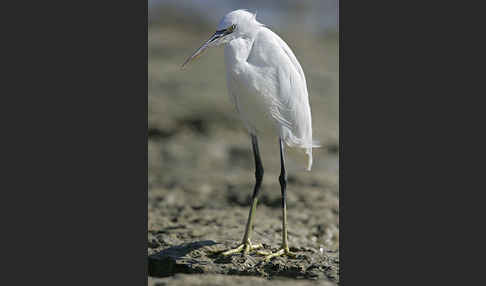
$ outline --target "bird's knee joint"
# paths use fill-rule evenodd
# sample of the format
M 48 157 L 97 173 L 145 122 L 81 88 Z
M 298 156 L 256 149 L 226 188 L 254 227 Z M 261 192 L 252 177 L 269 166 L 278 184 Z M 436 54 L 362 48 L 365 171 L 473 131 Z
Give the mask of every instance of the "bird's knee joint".
M 260 167 L 260 168 L 257 167 L 255 172 L 255 176 L 257 180 L 261 181 L 262 180 L 264 175 L 264 171 L 263 168 Z
M 287 182 L 287 176 L 285 174 L 281 174 L 279 177 L 279 181 L 281 185 L 282 186 L 286 186 Z

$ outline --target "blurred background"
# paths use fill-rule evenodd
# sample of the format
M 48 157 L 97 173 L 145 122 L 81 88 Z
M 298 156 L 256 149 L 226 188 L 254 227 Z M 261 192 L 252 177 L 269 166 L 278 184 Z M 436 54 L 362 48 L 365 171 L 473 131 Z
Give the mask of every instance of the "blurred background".
M 339 69 L 338 0 L 308 1 L 239 1 L 149 0 L 149 83 L 148 113 L 149 209 L 149 254 L 172 245 L 193 240 L 197 237 L 219 241 L 241 240 L 254 181 L 254 166 L 249 135 L 238 119 L 227 93 L 223 52 L 223 47 L 212 48 L 182 71 L 180 66 L 215 30 L 220 19 L 229 11 L 244 8 L 257 13 L 257 19 L 278 34 L 290 47 L 300 62 L 306 76 L 313 118 L 314 138 L 322 143 L 323 147 L 314 150 L 314 163 L 312 172 L 305 172 L 306 157 L 301 151 L 287 148 L 287 164 L 289 177 L 288 194 L 289 244 L 337 250 L 339 237 L 339 208 L 338 204 L 339 186 L 339 98 L 338 81 Z M 281 240 L 280 190 L 278 179 L 280 169 L 278 139 L 262 136 L 260 143 L 265 174 L 260 202 L 257 212 L 254 240 L 278 246 Z M 190 232 L 181 231 L 173 235 L 157 236 L 157 231 L 182 224 L 191 225 L 191 218 L 211 216 L 218 227 L 193 222 Z

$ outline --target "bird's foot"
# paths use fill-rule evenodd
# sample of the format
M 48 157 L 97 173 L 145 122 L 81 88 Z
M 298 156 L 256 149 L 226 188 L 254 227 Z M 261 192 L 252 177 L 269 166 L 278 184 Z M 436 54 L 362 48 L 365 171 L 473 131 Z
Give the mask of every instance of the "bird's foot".
M 289 256 L 293 258 L 297 258 L 297 254 L 293 252 L 290 251 L 288 247 L 284 247 L 282 248 L 276 252 L 272 253 L 273 252 L 261 251 L 257 251 L 258 254 L 266 256 L 264 258 L 265 261 L 268 261 L 273 258 L 276 257 L 284 255 Z
M 222 253 L 223 256 L 227 256 L 233 254 L 242 252 L 243 254 L 247 254 L 249 251 L 258 249 L 263 248 L 263 245 L 261 244 L 252 244 L 248 239 L 247 241 L 243 243 L 237 247 L 233 249 L 228 250 Z

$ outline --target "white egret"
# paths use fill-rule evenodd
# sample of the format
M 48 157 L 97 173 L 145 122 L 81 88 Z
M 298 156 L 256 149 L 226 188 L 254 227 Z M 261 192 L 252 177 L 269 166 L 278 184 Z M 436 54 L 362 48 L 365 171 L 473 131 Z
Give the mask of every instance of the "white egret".
M 234 249 L 224 252 L 223 256 L 240 252 L 246 253 L 251 250 L 264 247 L 260 244 L 252 244 L 251 239 L 254 215 L 264 172 L 259 152 L 257 135 L 266 132 L 271 132 L 278 136 L 280 149 L 281 171 L 279 178 L 281 188 L 283 221 L 282 234 L 282 248 L 274 254 L 258 250 L 259 254 L 266 255 L 266 259 L 281 255 L 296 256 L 289 249 L 287 234 L 286 195 L 287 173 L 286 175 L 284 146 L 304 148 L 308 158 L 307 168 L 310 172 L 312 165 L 312 148 L 320 146 L 312 140 L 312 121 L 305 76 L 303 71 L 296 57 L 286 43 L 276 34 L 256 20 L 256 15 L 244 10 L 236 10 L 225 15 L 220 22 L 216 32 L 183 63 L 182 68 L 194 59 L 199 56 L 208 48 L 224 44 L 224 51 L 228 89 L 230 97 L 244 124 L 250 133 L 256 169 L 255 173 L 256 181 L 253 192 L 251 205 L 244 235 L 241 245 Z

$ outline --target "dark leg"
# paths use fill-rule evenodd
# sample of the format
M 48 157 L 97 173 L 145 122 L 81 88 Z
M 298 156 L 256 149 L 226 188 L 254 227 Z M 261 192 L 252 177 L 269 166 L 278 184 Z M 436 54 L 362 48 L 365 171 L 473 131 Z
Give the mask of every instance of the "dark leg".
M 280 148 L 281 171 L 279 178 L 279 180 L 281 188 L 281 203 L 283 219 L 282 230 L 282 246 L 283 248 L 288 250 L 287 226 L 286 203 L 286 194 L 287 176 L 285 167 L 284 144 L 281 138 L 279 138 Z
M 250 242 L 253 222 L 253 216 L 256 209 L 259 194 L 264 173 L 264 171 L 259 152 L 257 137 L 255 135 L 251 135 L 253 151 L 254 155 L 255 167 L 255 175 L 256 181 L 251 201 L 252 201 L 248 219 L 245 231 L 245 235 L 243 239 L 243 243 Z
M 251 135 L 252 145 L 254 157 L 255 165 L 255 175 L 256 181 L 251 201 L 251 205 L 248 218 L 242 243 L 240 246 L 234 249 L 224 252 L 223 255 L 227 255 L 239 252 L 243 250 L 246 254 L 250 250 L 259 248 L 264 247 L 260 244 L 256 245 L 251 245 L 251 238 L 253 223 L 253 217 L 257 206 L 258 198 L 264 173 L 264 171 L 260 156 L 257 137 L 255 135 Z
M 282 255 L 287 255 L 292 257 L 296 257 L 295 253 L 290 252 L 288 244 L 287 229 L 287 224 L 286 201 L 286 194 L 287 176 L 285 166 L 285 155 L 284 144 L 283 139 L 279 138 L 280 151 L 281 169 L 279 180 L 281 188 L 281 193 L 282 197 L 281 202 L 283 220 L 282 223 L 282 248 L 278 251 L 274 253 L 270 254 L 263 252 L 259 253 L 266 255 L 266 261 L 274 257 Z

